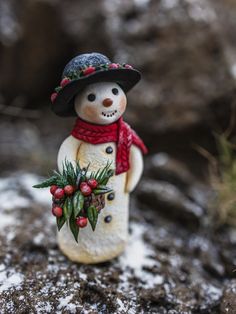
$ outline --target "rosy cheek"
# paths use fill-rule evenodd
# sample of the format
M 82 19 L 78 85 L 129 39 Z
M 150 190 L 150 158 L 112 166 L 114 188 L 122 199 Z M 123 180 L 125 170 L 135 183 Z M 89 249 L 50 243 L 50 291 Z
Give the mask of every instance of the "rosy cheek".
M 120 101 L 119 106 L 119 110 L 122 112 L 124 112 L 126 108 L 127 101 L 125 96 L 123 96 Z
M 85 106 L 82 111 L 84 117 L 88 117 L 93 118 L 97 116 L 98 112 L 97 113 L 97 108 L 95 107 L 89 106 Z

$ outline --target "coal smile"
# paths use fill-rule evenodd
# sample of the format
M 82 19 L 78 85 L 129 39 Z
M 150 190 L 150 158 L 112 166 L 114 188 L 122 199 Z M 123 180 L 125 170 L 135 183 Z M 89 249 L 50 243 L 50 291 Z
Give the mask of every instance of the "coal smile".
M 117 112 L 117 110 L 113 110 L 115 111 L 106 112 L 102 112 L 102 115 L 105 117 L 110 117 L 114 116 Z

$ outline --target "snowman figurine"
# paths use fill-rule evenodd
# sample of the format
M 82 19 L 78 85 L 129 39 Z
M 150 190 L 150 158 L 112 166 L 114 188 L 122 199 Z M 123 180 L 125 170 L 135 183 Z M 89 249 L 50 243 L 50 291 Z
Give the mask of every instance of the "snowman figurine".
M 113 63 L 105 56 L 99 53 L 86 53 L 73 58 L 65 67 L 60 85 L 51 96 L 52 109 L 58 116 L 78 116 L 70 136 L 66 138 L 59 149 L 58 158 L 58 170 L 62 171 L 64 161 L 67 160 L 75 165 L 77 161 L 82 168 L 89 165 L 89 171 L 96 171 L 110 162 L 115 174 L 109 179 L 109 187 L 113 190 L 105 196 L 105 206 L 98 216 L 97 228 L 94 232 L 90 225 L 81 230 L 78 237 L 78 242 L 75 241 L 66 223 L 58 233 L 58 241 L 61 251 L 72 261 L 89 264 L 107 261 L 119 255 L 124 251 L 128 238 L 129 194 L 133 191 L 141 176 L 143 169 L 143 162 L 142 153 L 148 152 L 142 141 L 132 129 L 123 121 L 122 116 L 125 111 L 127 103 L 126 93 L 140 80 L 140 73 L 128 64 Z

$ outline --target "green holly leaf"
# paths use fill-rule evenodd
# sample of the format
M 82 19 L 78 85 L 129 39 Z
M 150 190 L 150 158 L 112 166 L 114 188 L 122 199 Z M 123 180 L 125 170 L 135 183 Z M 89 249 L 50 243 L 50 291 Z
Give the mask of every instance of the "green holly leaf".
M 108 190 L 111 188 L 109 188 L 105 185 L 99 184 L 97 187 L 97 189 L 102 190 Z
M 93 190 L 93 192 L 95 195 L 99 195 L 108 193 L 114 191 L 110 188 L 105 186 L 98 186 L 97 188 Z
M 47 179 L 41 183 L 33 186 L 35 188 L 43 188 L 50 187 L 52 185 L 56 185 L 58 177 L 56 176 L 57 175 L 53 176 L 48 179 Z
M 70 197 L 68 197 L 68 214 L 67 218 L 70 218 L 71 214 L 72 216 L 73 209 L 73 205 L 72 198 Z
M 77 226 L 76 221 L 73 216 L 72 214 L 69 221 L 69 223 L 70 229 L 73 235 L 76 242 L 78 242 L 79 227 Z
M 91 206 L 87 209 L 87 213 L 88 219 L 93 230 L 93 231 L 95 230 L 98 218 L 98 213 L 96 208 L 94 207 L 96 206 L 91 205 L 93 206 Z
M 58 218 L 57 219 L 57 225 L 58 231 L 60 231 L 64 224 L 66 220 L 67 219 L 63 216 Z
M 71 197 L 67 197 L 64 204 L 63 209 L 63 213 L 67 221 L 70 218 L 73 211 L 73 205 Z
M 80 191 L 78 191 L 74 194 L 73 198 L 72 203 L 73 201 L 74 217 L 75 218 L 76 218 L 81 210 L 83 209 L 84 203 L 84 197 Z

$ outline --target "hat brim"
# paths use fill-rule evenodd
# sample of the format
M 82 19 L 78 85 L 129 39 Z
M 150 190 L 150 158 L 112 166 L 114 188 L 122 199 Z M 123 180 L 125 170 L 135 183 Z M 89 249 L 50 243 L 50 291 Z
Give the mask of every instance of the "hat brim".
M 136 85 L 139 81 L 141 77 L 140 72 L 134 69 L 111 69 L 107 70 L 103 70 L 89 74 L 91 75 L 81 77 L 72 81 L 61 89 L 58 93 L 57 97 L 52 105 L 52 109 L 54 113 L 55 113 L 59 116 L 77 116 L 77 115 L 74 109 L 74 97 L 86 87 L 87 85 L 98 82 L 115 82 L 120 85 L 125 92 L 127 92 Z

